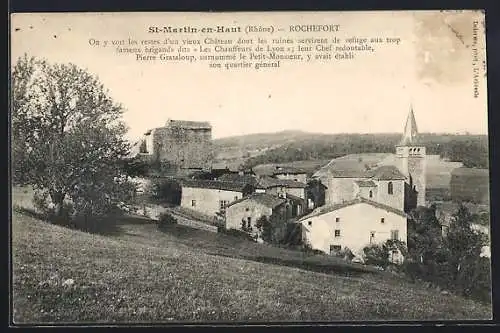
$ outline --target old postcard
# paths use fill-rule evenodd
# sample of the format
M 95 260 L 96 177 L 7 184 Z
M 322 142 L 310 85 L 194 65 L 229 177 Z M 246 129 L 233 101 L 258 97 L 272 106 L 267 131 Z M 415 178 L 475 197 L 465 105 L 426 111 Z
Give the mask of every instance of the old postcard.
M 12 324 L 42 324 L 229 323 L 400 321 L 491 320 L 490 214 L 485 19 L 484 11 L 450 11 L 157 13 L 27 13 L 11 15 L 11 72 Z

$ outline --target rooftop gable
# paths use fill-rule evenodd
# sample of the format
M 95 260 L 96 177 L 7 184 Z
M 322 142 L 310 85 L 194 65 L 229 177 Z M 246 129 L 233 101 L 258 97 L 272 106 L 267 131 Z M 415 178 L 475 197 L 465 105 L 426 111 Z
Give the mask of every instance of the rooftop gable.
M 402 174 L 400 170 L 396 167 L 392 165 L 385 165 L 378 167 L 370 172 L 371 176 L 371 178 L 378 180 L 405 180 L 406 176 Z
M 287 166 L 276 166 L 274 172 L 273 170 L 273 175 L 288 174 L 306 174 L 306 171 L 303 170 L 298 168 Z
M 249 184 L 253 186 L 257 186 L 258 185 L 258 181 L 254 176 L 246 174 L 242 175 L 241 175 L 237 173 L 228 173 L 221 175 L 218 179 L 218 180 L 223 181 L 228 181 L 232 182 L 245 183 Z
M 266 176 L 259 179 L 257 188 L 267 189 L 268 188 L 277 187 L 298 188 L 304 188 L 308 186 L 304 183 L 292 180 L 284 179 L 278 179 Z
M 188 180 L 182 180 L 182 187 L 199 188 L 212 189 L 232 191 L 238 192 L 242 192 L 251 187 L 248 183 L 234 182 L 227 181 L 211 180 L 199 180 L 192 179 Z
M 227 205 L 227 207 L 230 207 L 236 204 L 247 201 L 253 201 L 260 204 L 273 209 L 285 203 L 287 201 L 284 199 L 279 197 L 264 193 L 255 193 L 251 195 L 234 201 Z
M 333 205 L 323 206 L 315 210 L 309 214 L 300 219 L 299 222 L 305 220 L 309 218 L 318 216 L 332 212 L 343 208 L 362 203 L 368 204 L 377 208 L 385 210 L 403 217 L 407 217 L 406 213 L 402 211 L 387 205 L 383 204 L 361 197 L 354 198 L 356 199 Z

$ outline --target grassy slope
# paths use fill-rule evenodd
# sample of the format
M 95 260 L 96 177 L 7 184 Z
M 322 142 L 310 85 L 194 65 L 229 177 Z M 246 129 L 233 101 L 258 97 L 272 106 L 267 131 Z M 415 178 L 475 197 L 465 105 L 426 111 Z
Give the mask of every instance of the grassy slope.
M 181 240 L 180 235 L 164 235 L 144 226 L 139 228 L 129 225 L 114 236 L 97 236 L 50 225 L 17 213 L 13 213 L 13 246 L 14 318 L 16 323 L 47 322 L 185 321 L 232 321 L 323 320 L 458 319 L 486 319 L 491 317 L 489 308 L 472 301 L 450 295 L 443 295 L 403 281 L 372 275 L 357 278 L 311 272 L 305 270 L 207 254 L 201 243 L 199 249 Z M 73 287 L 62 287 L 62 281 L 70 278 L 75 280 Z

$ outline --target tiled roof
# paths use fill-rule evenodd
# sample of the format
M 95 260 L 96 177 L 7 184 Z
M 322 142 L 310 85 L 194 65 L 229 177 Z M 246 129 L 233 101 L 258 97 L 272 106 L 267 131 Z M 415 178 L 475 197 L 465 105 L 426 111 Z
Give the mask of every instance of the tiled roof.
M 291 200 L 292 201 L 300 203 L 302 203 L 302 204 L 306 202 L 306 200 L 300 197 L 287 193 L 286 196 L 286 198 Z
M 306 171 L 302 170 L 301 169 L 288 166 L 276 166 L 274 172 L 273 170 L 273 175 L 286 174 L 306 174 Z
M 245 183 L 214 180 L 196 180 L 190 179 L 192 180 L 182 180 L 182 187 L 200 188 L 224 190 L 241 192 L 250 184 Z
M 300 219 L 299 222 L 309 218 L 321 215 L 328 213 L 353 205 L 361 203 L 365 203 L 373 206 L 396 214 L 407 218 L 407 214 L 402 211 L 387 205 L 383 204 L 361 197 L 354 198 L 355 199 L 342 203 L 331 205 L 321 207 Z
M 404 180 L 406 179 L 405 175 L 402 174 L 397 167 L 389 165 L 385 165 L 377 168 L 370 172 L 372 176 L 372 178 L 379 180 Z
M 376 185 L 373 181 L 369 180 L 357 180 L 356 183 L 359 187 L 375 187 Z
M 264 176 L 258 180 L 259 186 L 258 184 L 258 188 L 263 188 L 265 189 L 273 187 L 279 187 L 279 186 L 291 188 L 303 188 L 307 187 L 307 185 L 301 182 L 296 181 L 292 180 L 282 179 L 278 179 L 266 176 Z
M 314 174 L 315 177 L 332 176 L 338 178 L 367 178 L 367 171 L 371 167 L 366 163 L 362 161 L 354 160 L 333 160 L 319 170 Z
M 224 174 L 219 177 L 218 180 L 223 181 L 237 182 L 249 184 L 253 186 L 257 186 L 258 184 L 258 180 L 254 177 L 251 175 L 242 175 L 234 173 L 229 173 L 231 174 Z
M 235 204 L 249 200 L 251 200 L 270 208 L 274 208 L 279 206 L 280 205 L 285 203 L 287 201 L 284 199 L 279 197 L 264 193 L 255 193 L 251 195 L 234 201 L 230 203 L 227 207 L 233 206 Z

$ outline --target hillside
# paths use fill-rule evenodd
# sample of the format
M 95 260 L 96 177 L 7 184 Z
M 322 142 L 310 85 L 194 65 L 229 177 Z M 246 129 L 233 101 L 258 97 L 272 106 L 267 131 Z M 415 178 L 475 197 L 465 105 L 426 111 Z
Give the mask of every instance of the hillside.
M 201 231 L 195 238 L 186 230 L 173 228 L 172 232 L 164 234 L 145 221 L 123 226 L 120 230 L 107 236 L 89 234 L 51 225 L 15 212 L 12 220 L 14 316 L 15 323 L 53 322 L 132 322 L 219 321 L 292 321 L 393 320 L 486 319 L 492 316 L 489 308 L 473 301 L 451 295 L 443 295 L 420 285 L 377 274 L 366 274 L 356 277 L 312 272 L 307 270 L 211 254 L 210 246 L 217 247 L 216 238 L 206 242 L 202 241 L 202 235 L 218 235 Z M 74 284 L 62 285 L 71 278 Z
M 310 137 L 316 135 L 316 134 L 295 130 L 290 130 L 286 131 L 282 131 L 273 133 L 260 133 L 237 136 L 227 137 L 216 139 L 214 139 L 214 144 L 218 147 L 249 147 L 253 148 L 266 147 L 276 145 L 280 145 L 288 142 Z
M 267 145 L 267 149 L 256 155 L 247 154 L 244 163 L 246 167 L 253 167 L 260 164 L 275 163 L 283 163 L 304 160 L 333 159 L 349 154 L 370 153 L 393 153 L 396 145 L 400 139 L 400 134 L 394 133 L 382 134 L 318 134 L 308 133 L 296 140 L 288 140 L 277 146 Z M 420 135 L 421 144 L 425 146 L 429 155 L 438 155 L 453 162 L 462 162 L 466 167 L 483 168 L 488 168 L 488 137 L 484 135 L 462 135 L 425 133 Z M 222 152 L 230 147 L 217 147 Z M 239 149 L 245 154 L 245 147 Z M 264 141 L 260 144 L 264 147 Z

